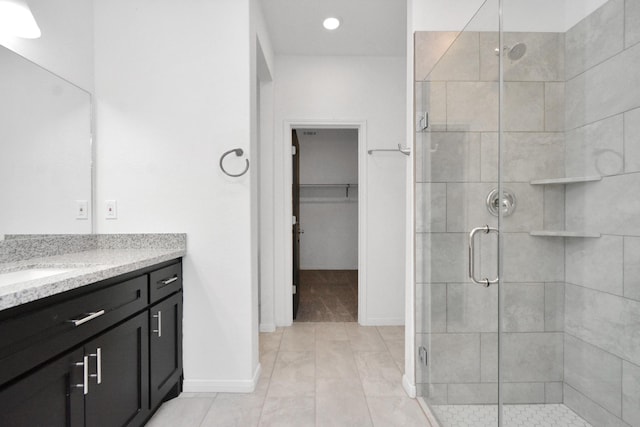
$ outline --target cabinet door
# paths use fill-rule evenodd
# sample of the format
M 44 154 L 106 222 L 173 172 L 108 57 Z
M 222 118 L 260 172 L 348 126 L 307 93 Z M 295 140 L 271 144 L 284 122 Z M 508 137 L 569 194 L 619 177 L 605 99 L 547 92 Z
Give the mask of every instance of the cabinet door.
M 151 407 L 155 408 L 179 381 L 182 374 L 182 292 L 179 292 L 150 308 L 149 312 L 151 329 L 150 338 L 150 368 L 151 390 Z
M 85 409 L 86 427 L 103 426 L 118 427 L 128 425 L 141 425 L 149 413 L 148 338 L 148 326 L 147 311 L 106 332 L 85 345 L 85 355 L 89 356 L 90 378 L 89 392 L 85 397 Z
M 68 353 L 3 389 L 0 393 L 0 425 L 4 427 L 44 426 L 77 427 L 84 425 L 83 381 L 84 381 L 83 353 L 82 348 Z

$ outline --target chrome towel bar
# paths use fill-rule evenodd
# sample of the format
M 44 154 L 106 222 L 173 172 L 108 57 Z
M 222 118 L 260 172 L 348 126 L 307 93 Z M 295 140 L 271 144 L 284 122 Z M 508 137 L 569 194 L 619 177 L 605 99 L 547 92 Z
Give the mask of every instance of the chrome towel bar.
M 227 175 L 231 177 L 239 177 L 245 174 L 249 169 L 250 164 L 248 159 L 245 159 L 246 163 L 245 169 L 241 172 L 237 174 L 233 174 L 226 171 L 223 164 L 225 157 L 231 153 L 235 153 L 238 157 L 242 156 L 245 152 L 240 148 L 232 149 L 226 152 L 221 156 L 219 164 L 222 171 Z
M 396 149 L 372 149 L 368 150 L 368 154 L 373 154 L 373 152 L 399 152 L 407 156 L 411 155 L 411 148 L 407 147 L 402 147 L 402 145 L 398 143 L 398 148 Z

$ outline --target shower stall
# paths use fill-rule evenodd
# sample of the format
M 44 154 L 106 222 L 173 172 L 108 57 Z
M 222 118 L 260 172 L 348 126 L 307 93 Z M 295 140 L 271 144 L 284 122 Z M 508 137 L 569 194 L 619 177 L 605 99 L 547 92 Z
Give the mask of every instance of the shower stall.
M 415 32 L 415 126 L 416 380 L 419 398 L 442 427 L 465 426 L 640 426 L 640 0 L 591 1 L 487 0 L 481 4 L 462 30 Z

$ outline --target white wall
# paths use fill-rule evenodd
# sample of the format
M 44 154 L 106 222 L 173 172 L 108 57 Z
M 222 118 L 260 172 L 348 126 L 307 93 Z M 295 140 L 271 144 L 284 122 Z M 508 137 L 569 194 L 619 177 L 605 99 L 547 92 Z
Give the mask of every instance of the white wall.
M 268 221 L 273 211 L 266 210 L 263 206 L 265 200 L 263 196 L 268 185 L 262 185 L 262 177 L 272 169 L 272 162 L 263 173 L 262 158 L 269 159 L 272 145 L 272 137 L 268 133 L 272 126 L 265 126 L 266 121 L 273 122 L 272 90 L 273 70 L 273 51 L 259 0 L 250 0 L 250 96 L 251 130 L 250 155 L 252 164 L 250 193 L 251 201 L 251 293 L 252 297 L 251 304 L 252 312 L 251 329 L 252 364 L 259 365 L 260 290 L 262 279 L 268 281 L 272 279 L 272 250 L 262 244 L 262 235 L 272 227 L 264 223 Z M 268 330 L 272 330 L 276 327 L 269 327 Z
M 299 130 L 298 135 L 300 146 L 300 214 L 299 223 L 304 232 L 300 237 L 300 268 L 304 270 L 357 270 L 358 266 L 358 187 L 349 188 L 348 198 L 346 187 L 309 187 L 304 184 L 358 184 L 358 135 L 355 129 L 316 129 L 310 136 L 306 130 Z
M 108 2 L 95 1 L 95 25 L 98 162 L 98 207 L 102 207 L 105 199 L 118 200 L 118 220 L 108 220 L 98 211 L 98 233 L 153 232 L 187 232 L 188 244 L 184 267 L 184 358 L 186 391 L 251 391 L 259 372 L 257 342 L 257 295 L 252 236 L 251 199 L 252 170 L 241 178 L 228 177 L 218 168 L 218 160 L 224 151 L 240 146 L 251 157 L 251 141 L 256 132 L 251 89 L 255 87 L 255 61 L 250 59 L 252 48 L 249 0 L 190 1 L 112 0 Z M 229 170 L 243 170 L 244 158 L 229 156 L 226 165 Z
M 273 81 L 260 83 L 260 128 L 259 137 L 260 163 L 259 167 L 260 171 L 260 197 L 259 201 L 260 209 L 260 236 L 259 240 L 260 252 L 259 304 L 260 308 L 260 330 L 264 332 L 271 332 L 275 330 L 275 291 L 274 287 L 275 279 L 275 259 L 274 240 L 275 218 L 273 194 L 274 182 L 274 146 L 273 137 L 274 129 L 273 106 Z
M 275 259 L 283 261 L 276 265 L 275 281 L 278 285 L 275 303 L 276 321 L 279 326 L 291 323 L 291 315 L 286 308 L 291 295 L 290 226 L 285 220 L 290 217 L 291 191 L 285 187 L 285 174 L 290 174 L 290 148 L 286 146 L 285 125 L 287 121 L 366 121 L 366 139 L 363 148 L 392 148 L 405 141 L 405 57 L 341 57 L 277 56 L 275 66 L 275 179 L 274 189 L 275 217 L 283 219 L 275 224 Z M 366 301 L 358 309 L 365 312 L 364 324 L 404 324 L 404 274 L 405 174 L 408 158 L 399 153 L 379 153 L 366 158 L 367 182 L 359 182 L 361 192 L 365 185 L 368 189 L 366 244 L 367 260 L 366 272 Z
M 93 91 L 93 2 L 84 0 L 29 0 L 28 3 L 43 35 L 37 39 L 24 39 L 0 35 L 0 43 L 34 62 L 55 73 L 88 91 Z

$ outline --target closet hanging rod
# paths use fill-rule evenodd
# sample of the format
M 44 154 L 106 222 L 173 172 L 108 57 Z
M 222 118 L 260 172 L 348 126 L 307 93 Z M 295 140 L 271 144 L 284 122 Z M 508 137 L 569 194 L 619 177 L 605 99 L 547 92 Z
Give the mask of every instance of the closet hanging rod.
M 401 144 L 398 144 L 398 148 L 396 149 L 372 149 L 368 150 L 368 154 L 373 154 L 373 152 L 399 152 L 407 156 L 409 156 L 412 150 L 408 147 L 404 147 L 403 148 Z
M 345 184 L 299 184 L 300 187 L 356 187 L 359 185 L 357 184 L 343 183 Z

